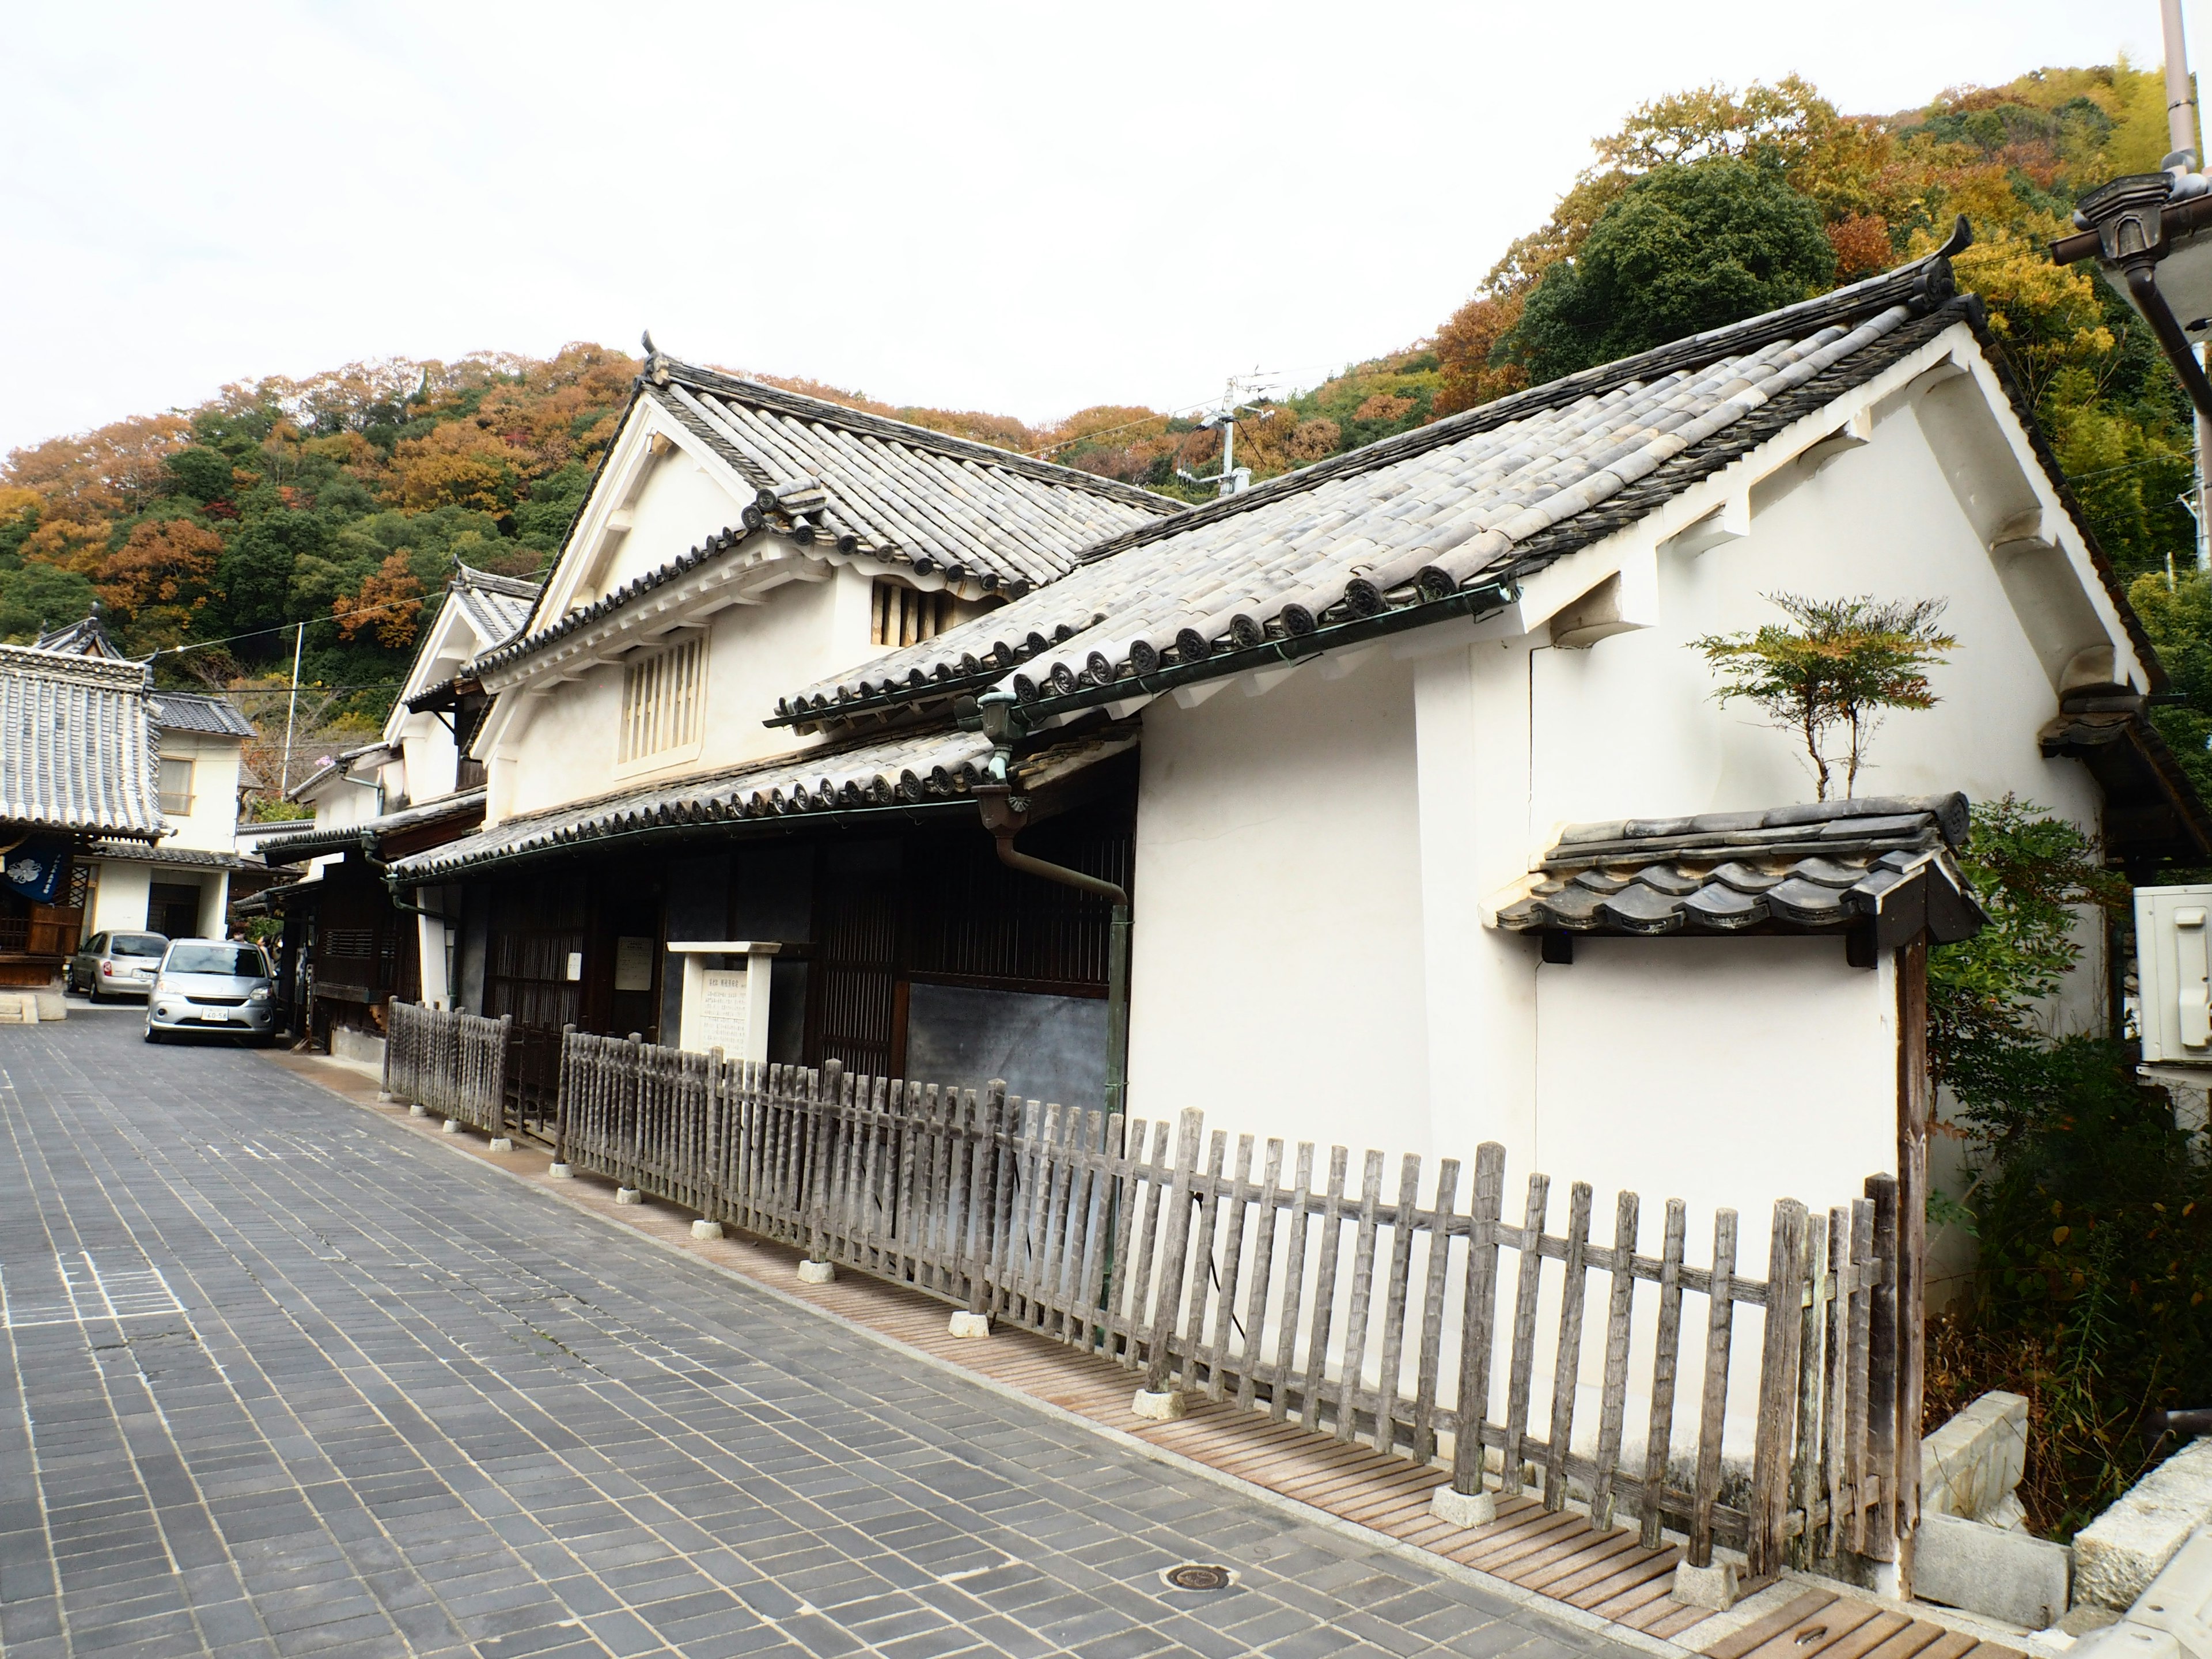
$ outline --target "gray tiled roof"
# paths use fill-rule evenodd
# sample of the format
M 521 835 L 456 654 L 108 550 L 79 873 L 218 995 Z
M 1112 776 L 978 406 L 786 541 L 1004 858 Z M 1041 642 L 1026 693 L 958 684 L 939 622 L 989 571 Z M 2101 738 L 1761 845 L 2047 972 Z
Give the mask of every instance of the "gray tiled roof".
M 504 643 L 525 629 L 542 589 L 541 583 L 488 573 L 462 565 L 447 586 L 455 603 L 462 605 L 477 629 L 480 637 L 491 644 Z
M 700 439 L 757 491 L 741 521 L 597 601 L 476 658 L 471 672 L 491 672 L 618 610 L 763 532 L 848 555 L 863 554 L 987 591 L 1019 592 L 1066 574 L 1088 547 L 1184 510 L 1184 504 L 1113 480 L 656 356 L 639 390 Z
M 157 690 L 152 697 L 155 717 L 163 729 L 248 738 L 257 735 L 253 725 L 226 698 L 200 694 Z
M 616 838 L 804 816 L 961 805 L 984 775 L 994 748 L 988 738 L 956 729 L 803 751 L 711 775 L 670 781 L 507 820 L 478 833 L 395 862 L 393 874 L 406 884 L 423 884 L 465 870 Z M 1127 750 L 1138 740 L 1134 726 L 1121 726 L 1054 744 L 1014 761 L 1010 775 L 1018 788 L 1032 790 Z
M 779 703 L 781 718 L 802 722 L 899 702 L 1006 682 L 1028 701 L 1110 700 L 1112 683 L 1167 668 L 1184 679 L 1234 653 L 1370 618 L 1426 621 L 1424 609 L 1535 568 L 1642 516 L 1777 430 L 1888 366 L 1964 315 L 1946 307 L 1953 290 L 1948 260 L 1940 255 L 1826 296 L 1534 389 L 1288 475 L 1100 545 L 1068 576 L 925 643 L 887 654 Z
M 106 632 L 100 605 L 95 601 L 91 613 L 84 618 L 53 630 L 40 633 L 33 641 L 33 648 L 126 661 L 125 654 Z
M 1923 924 L 1942 941 L 1970 936 L 1985 920 L 1953 856 L 1967 837 L 1967 801 L 1956 793 L 1929 798 L 1869 798 L 1755 811 L 1577 824 L 1563 830 L 1521 898 L 1500 908 L 1497 925 L 1508 930 L 1632 934 L 1822 932 L 1872 922 L 1884 933 L 1908 937 Z
M 94 842 L 89 849 L 89 856 L 168 866 L 237 870 L 248 867 L 248 861 L 235 853 L 167 847 L 141 842 L 106 840 Z
M 0 821 L 125 838 L 155 838 L 167 828 L 159 808 L 159 731 L 151 718 L 144 665 L 92 655 L 0 646 Z
M 1085 550 L 1109 537 L 1185 510 L 1182 503 L 1107 478 L 663 358 L 653 360 L 644 390 L 761 492 L 755 504 L 765 519 L 806 520 L 830 537 L 878 556 L 913 562 L 920 570 L 953 569 L 997 584 L 1046 582 L 1065 573 Z
M 373 850 L 384 836 L 482 812 L 486 799 L 485 788 L 479 787 L 361 821 L 266 838 L 257 844 L 264 861 L 271 864 L 290 864 L 356 847 Z

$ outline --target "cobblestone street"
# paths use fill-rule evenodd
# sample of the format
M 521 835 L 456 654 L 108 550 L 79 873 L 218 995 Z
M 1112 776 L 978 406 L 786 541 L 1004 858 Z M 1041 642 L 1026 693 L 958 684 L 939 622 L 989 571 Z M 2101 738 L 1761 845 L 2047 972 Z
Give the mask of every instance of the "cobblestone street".
M 1443 1653 L 1539 1659 L 1607 1644 L 1413 1563 L 1132 1452 L 1079 1425 L 963 1382 L 529 1191 L 239 1050 L 141 1045 L 137 1009 L 74 1010 L 65 1024 L 0 1030 L 0 1641 L 9 1659 L 70 1654 L 735 1654 L 1045 1655 Z M 1171 1591 L 1159 1573 L 1186 1560 L 1228 1563 L 1240 1583 L 1223 1594 Z

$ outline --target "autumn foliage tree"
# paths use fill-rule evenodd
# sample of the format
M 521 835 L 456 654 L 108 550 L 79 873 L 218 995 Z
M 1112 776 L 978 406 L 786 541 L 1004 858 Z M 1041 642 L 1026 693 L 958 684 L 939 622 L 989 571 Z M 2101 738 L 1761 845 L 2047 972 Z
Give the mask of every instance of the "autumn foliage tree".
M 340 635 L 350 641 L 364 632 L 371 634 L 380 644 L 397 649 L 413 644 L 422 605 L 423 584 L 411 573 L 405 554 L 395 552 L 386 559 L 374 574 L 364 580 L 355 597 L 336 600 L 332 607 Z
M 210 599 L 210 586 L 224 544 L 217 532 L 185 517 L 141 521 L 131 529 L 122 547 L 102 560 L 94 585 L 108 610 L 131 620 L 140 646 L 173 646 L 190 635 Z

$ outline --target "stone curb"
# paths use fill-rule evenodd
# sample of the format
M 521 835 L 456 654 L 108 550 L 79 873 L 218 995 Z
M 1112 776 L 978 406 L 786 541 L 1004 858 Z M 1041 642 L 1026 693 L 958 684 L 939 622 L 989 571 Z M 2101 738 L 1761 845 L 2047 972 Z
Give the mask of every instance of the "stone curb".
M 549 1189 L 543 1179 L 476 1155 L 473 1142 L 453 1148 L 435 1129 L 413 1129 L 412 1133 L 456 1151 L 467 1151 L 474 1164 L 537 1193 L 587 1218 L 627 1233 L 680 1259 L 698 1264 L 750 1291 L 830 1322 L 886 1350 L 1085 1431 L 1154 1462 L 1172 1468 L 1279 1514 L 1431 1571 L 1553 1624 L 1584 1632 L 1665 1659 L 1703 1659 L 1698 1650 L 1625 1626 L 1250 1482 L 906 1344 L 896 1338 L 749 1274 L 591 1205 L 584 1196 L 588 1186 Z M 410 1127 L 408 1119 L 341 1090 L 299 1062 L 313 1057 L 293 1056 L 283 1069 L 402 1128 Z

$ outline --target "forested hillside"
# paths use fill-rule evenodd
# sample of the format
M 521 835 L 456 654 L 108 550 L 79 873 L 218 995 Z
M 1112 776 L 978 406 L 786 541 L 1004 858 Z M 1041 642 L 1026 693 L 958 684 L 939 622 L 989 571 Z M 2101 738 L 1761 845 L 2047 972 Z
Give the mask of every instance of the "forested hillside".
M 1958 262 L 1960 282 L 1984 295 L 2068 472 L 2193 700 L 2160 716 L 2212 793 L 2212 589 L 2191 577 L 2187 409 L 2146 331 L 2084 268 L 2054 269 L 2044 253 L 2081 191 L 2118 173 L 2155 168 L 2166 141 L 2160 79 L 2126 65 L 2041 71 L 2002 88 L 1948 92 L 1923 109 L 1883 118 L 1844 116 L 1797 79 L 1735 94 L 1699 89 L 1647 106 L 1595 146 L 1598 160 L 1430 338 L 1353 367 L 1308 391 L 1251 407 L 1239 420 L 1238 459 L 1262 478 L 1589 364 L 1826 289 L 1928 250 L 1963 211 L 1978 240 Z M 364 726 L 380 716 L 421 623 L 455 560 L 514 574 L 538 571 L 556 549 L 626 398 L 637 362 L 619 351 L 579 343 L 546 362 L 488 352 L 458 362 L 361 363 L 308 380 L 243 381 L 199 408 L 132 419 L 15 452 L 0 471 L 0 637 L 20 638 L 103 603 L 112 629 L 134 652 L 222 641 L 160 659 L 163 678 L 265 685 L 289 674 L 294 623 L 305 622 L 305 678 L 332 689 L 329 710 Z M 892 406 L 799 379 L 775 383 L 1194 498 L 1212 491 L 1177 477 L 1218 466 L 1218 432 L 1150 409 L 1099 406 L 1040 429 L 1005 416 Z

